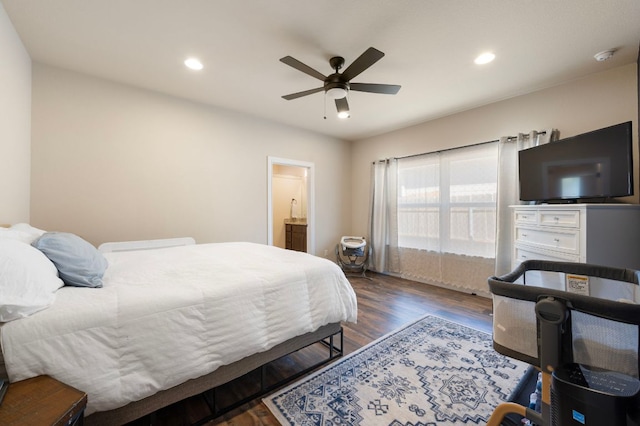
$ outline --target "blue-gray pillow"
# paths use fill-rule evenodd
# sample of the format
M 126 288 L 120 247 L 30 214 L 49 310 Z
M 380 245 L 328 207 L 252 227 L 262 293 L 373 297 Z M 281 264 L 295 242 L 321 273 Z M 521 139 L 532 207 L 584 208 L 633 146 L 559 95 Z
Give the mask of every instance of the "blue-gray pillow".
M 81 287 L 102 287 L 102 278 L 107 267 L 108 263 L 104 256 L 91 244 L 75 234 L 60 232 L 47 232 L 35 240 L 32 245 L 44 253 L 57 268 L 60 277 L 66 285 Z

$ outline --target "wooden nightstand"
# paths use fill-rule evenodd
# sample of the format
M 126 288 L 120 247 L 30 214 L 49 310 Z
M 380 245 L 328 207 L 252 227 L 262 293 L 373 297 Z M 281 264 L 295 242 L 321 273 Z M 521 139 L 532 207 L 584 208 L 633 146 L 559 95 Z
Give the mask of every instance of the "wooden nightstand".
M 0 425 L 6 426 L 13 425 L 36 425 L 40 426 L 49 425 L 71 425 L 78 426 L 83 424 L 83 416 L 87 401 L 87 397 L 85 393 L 58 381 L 48 376 L 40 376 L 21 381 L 11 383 L 0 406 Z

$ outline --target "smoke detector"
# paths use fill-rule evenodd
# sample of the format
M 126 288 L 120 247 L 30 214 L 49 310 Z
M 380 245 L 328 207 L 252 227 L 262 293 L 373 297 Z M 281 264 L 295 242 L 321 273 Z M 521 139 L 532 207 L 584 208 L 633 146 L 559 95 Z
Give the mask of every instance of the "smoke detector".
M 614 49 L 609 49 L 611 50 L 606 50 L 598 53 L 594 55 L 594 58 L 599 62 L 605 61 L 613 56 L 613 55 L 615 51 Z

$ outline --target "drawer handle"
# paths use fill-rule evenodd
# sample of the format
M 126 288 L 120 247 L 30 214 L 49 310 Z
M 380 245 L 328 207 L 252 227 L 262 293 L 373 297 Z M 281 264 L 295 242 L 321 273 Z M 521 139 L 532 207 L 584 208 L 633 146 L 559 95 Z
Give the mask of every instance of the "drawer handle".
M 554 217 L 554 219 L 556 222 L 559 221 L 559 217 Z
M 529 234 L 523 233 L 522 232 L 522 237 L 527 237 L 528 235 Z
M 560 240 L 558 238 L 554 238 L 554 240 L 557 244 Z

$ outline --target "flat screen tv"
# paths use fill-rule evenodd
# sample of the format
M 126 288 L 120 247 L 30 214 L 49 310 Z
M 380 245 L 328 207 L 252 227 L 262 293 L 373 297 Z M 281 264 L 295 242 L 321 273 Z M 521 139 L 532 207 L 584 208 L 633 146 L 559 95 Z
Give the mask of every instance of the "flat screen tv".
M 627 122 L 619 124 L 519 151 L 519 167 L 520 201 L 534 201 L 540 203 L 589 201 L 589 199 L 604 201 L 611 198 L 633 195 L 632 122 Z

